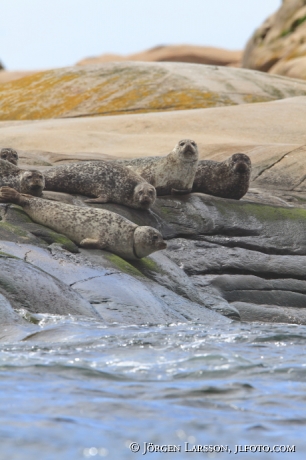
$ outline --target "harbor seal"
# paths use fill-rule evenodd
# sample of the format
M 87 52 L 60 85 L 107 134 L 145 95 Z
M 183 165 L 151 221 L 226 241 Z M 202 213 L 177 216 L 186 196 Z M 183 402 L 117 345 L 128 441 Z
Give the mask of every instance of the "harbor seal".
M 140 175 L 151 184 L 155 187 L 158 196 L 174 194 L 184 194 L 192 192 L 192 187 L 198 164 L 198 150 L 197 145 L 193 140 L 187 139 L 182 139 L 166 157 L 149 157 L 130 160 L 117 160 L 116 162 L 127 166 Z
M 159 231 L 149 226 L 138 226 L 127 219 L 115 213 L 106 210 L 86 207 L 87 208 L 47 200 L 19 193 L 14 189 L 7 187 L 2 187 L 0 190 L 0 201 L 5 202 L 14 203 L 21 206 L 34 222 L 48 227 L 60 233 L 65 235 L 82 248 L 93 249 L 104 249 L 124 258 L 137 260 L 161 249 L 165 249 L 167 245 Z
M 249 186 L 251 171 L 251 161 L 249 157 L 242 153 L 236 153 L 226 160 L 222 162 L 218 162 L 210 160 L 200 160 L 196 173 L 192 191 L 204 193 L 210 195 L 238 200 L 244 196 L 247 193 Z
M 35 196 L 41 196 L 44 188 L 45 183 L 43 174 L 37 170 L 23 170 L 19 168 L 13 164 L 5 160 L 0 160 L 0 186 L 8 186 L 13 188 L 19 192 L 29 194 Z
M 156 192 L 153 186 L 146 182 L 143 178 L 124 166 L 101 160 L 99 161 L 88 161 L 80 163 L 71 163 L 53 167 L 44 171 L 45 179 L 45 189 L 53 191 L 84 195 L 95 198 L 86 201 L 89 202 L 103 203 L 110 202 L 122 204 L 133 208 L 145 210 L 149 208 L 154 202 L 156 198 Z
M 0 152 L 0 159 L 5 160 L 16 166 L 17 166 L 19 157 L 17 151 L 11 148 L 2 148 Z

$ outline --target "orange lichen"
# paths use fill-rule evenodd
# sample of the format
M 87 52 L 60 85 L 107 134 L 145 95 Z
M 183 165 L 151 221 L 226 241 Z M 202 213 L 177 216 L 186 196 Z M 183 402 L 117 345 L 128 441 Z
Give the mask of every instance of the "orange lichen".
M 276 98 L 275 99 L 271 97 L 255 95 L 253 94 L 245 94 L 243 97 L 244 102 L 249 103 L 267 102 L 272 101 L 270 100 L 275 100 Z
M 0 119 L 4 120 L 15 119 L 41 119 L 68 116 L 125 113 L 139 113 L 143 112 L 211 107 L 222 105 L 231 105 L 236 104 L 228 96 L 213 92 L 209 92 L 196 89 L 169 90 L 166 84 L 164 89 L 155 84 L 143 73 L 135 75 L 132 71 L 123 73 L 111 75 L 101 83 L 97 78 L 93 79 L 85 75 L 83 79 L 82 72 L 75 72 L 59 75 L 49 72 L 29 76 L 15 82 L 11 82 L 0 87 L 0 92 L 3 96 L 0 104 L 1 112 Z M 163 75 L 155 75 L 160 78 Z
M 26 120 L 81 116 L 109 115 L 123 113 L 143 113 L 155 111 L 164 111 L 214 107 L 234 105 L 238 103 L 264 102 L 284 97 L 281 92 L 275 93 L 276 89 L 273 85 L 267 86 L 262 85 L 258 93 L 242 94 L 232 86 L 233 100 L 225 88 L 222 92 L 212 91 L 193 82 L 184 76 L 169 72 L 162 68 L 126 66 L 115 65 L 101 68 L 78 68 L 60 69 L 34 74 L 21 79 L 0 85 L 0 120 Z M 300 89 L 297 93 L 302 94 Z

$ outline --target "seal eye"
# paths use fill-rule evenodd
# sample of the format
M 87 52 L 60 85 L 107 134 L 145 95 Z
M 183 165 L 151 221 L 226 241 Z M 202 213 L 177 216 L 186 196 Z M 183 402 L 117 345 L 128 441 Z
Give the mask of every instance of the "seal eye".
M 154 235 L 152 238 L 153 241 L 156 241 L 160 238 L 156 235 Z
M 5 158 L 6 160 L 7 156 L 6 154 L 2 154 L 2 158 Z
M 180 146 L 184 146 L 185 145 L 185 141 L 180 141 L 179 144 Z
M 196 143 L 193 141 L 191 141 L 191 145 L 196 146 Z

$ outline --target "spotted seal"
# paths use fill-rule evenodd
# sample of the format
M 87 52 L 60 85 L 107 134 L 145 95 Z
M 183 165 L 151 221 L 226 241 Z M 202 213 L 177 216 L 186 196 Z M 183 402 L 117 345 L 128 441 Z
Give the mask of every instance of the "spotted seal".
M 29 194 L 35 196 L 41 196 L 44 188 L 45 183 L 43 174 L 37 170 L 23 170 L 19 168 L 11 163 L 5 160 L 0 160 L 0 186 L 9 186 L 13 188 L 19 192 Z
M 127 259 L 139 259 L 159 250 L 166 248 L 166 244 L 160 232 L 153 228 L 148 226 L 138 226 L 127 219 L 115 213 L 106 210 L 86 207 L 87 208 L 47 200 L 19 193 L 14 189 L 7 187 L 0 188 L 0 201 L 5 202 L 14 203 L 22 206 L 24 210 L 34 222 L 48 227 L 56 231 L 65 235 L 82 248 L 104 249 Z
M 5 160 L 16 166 L 17 166 L 19 157 L 17 151 L 11 148 L 2 148 L 0 152 L 0 159 Z
M 155 187 L 158 196 L 173 194 L 185 194 L 191 192 L 193 183 L 197 168 L 198 162 L 198 150 L 197 145 L 193 140 L 187 139 L 182 139 L 166 157 L 149 157 L 130 160 L 117 160 L 117 162 L 129 167 Z
M 222 162 L 218 162 L 210 160 L 201 160 L 198 165 L 192 191 L 225 198 L 229 198 L 238 200 L 244 196 L 247 193 L 249 186 L 251 171 L 251 161 L 249 157 L 242 153 L 236 153 L 226 160 Z
M 56 166 L 44 171 L 45 179 L 45 189 L 48 190 L 83 195 L 97 198 L 87 200 L 87 202 L 105 203 L 110 202 L 122 204 L 137 209 L 148 209 L 154 202 L 156 198 L 156 192 L 153 186 L 146 182 L 143 178 L 124 166 L 101 160 L 99 161 L 87 161 L 79 163 L 72 163 Z

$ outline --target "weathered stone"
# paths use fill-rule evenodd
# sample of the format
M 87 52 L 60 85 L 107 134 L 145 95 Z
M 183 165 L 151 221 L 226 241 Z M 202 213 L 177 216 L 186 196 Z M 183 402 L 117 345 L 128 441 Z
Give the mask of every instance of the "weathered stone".
M 283 0 L 279 10 L 268 18 L 254 33 L 247 44 L 242 61 L 242 66 L 246 68 L 259 70 L 295 78 L 306 79 L 306 47 L 305 43 L 306 27 L 306 5 L 304 0 Z
M 306 97 L 298 97 L 274 102 L 197 110 L 183 111 L 163 113 L 81 118 L 66 120 L 43 120 L 34 122 L 2 122 L 0 133 L 0 145 L 12 145 L 17 148 L 20 160 L 24 165 L 40 163 L 42 169 L 49 164 L 65 161 L 72 161 L 127 158 L 151 155 L 166 155 L 182 136 L 193 138 L 198 144 L 201 158 L 222 161 L 237 152 L 246 153 L 252 160 L 252 179 L 251 188 L 260 189 L 262 198 L 265 191 L 270 191 L 274 198 L 270 200 L 266 193 L 263 201 L 270 204 L 305 206 L 303 195 L 305 182 L 303 178 L 306 161 L 305 149 L 306 141 L 305 123 L 306 115 Z M 255 194 L 244 197 L 246 199 L 254 199 Z
M 238 309 L 241 316 L 241 321 L 254 321 L 278 323 L 297 324 L 306 324 L 306 313 L 305 309 L 300 308 L 269 305 L 262 305 L 243 302 L 233 302 L 232 306 L 233 305 Z
M 181 290 L 185 295 L 176 294 L 180 289 L 179 285 L 186 276 L 182 271 L 181 278 L 172 281 L 172 286 L 168 286 L 167 282 L 161 285 L 145 276 L 135 267 L 128 262 L 113 254 L 96 250 L 83 250 L 77 255 L 71 255 L 53 245 L 50 252 L 32 245 L 25 245 L 19 246 L 9 242 L 0 242 L 1 250 L 18 257 L 25 257 L 28 262 L 55 277 L 71 287 L 85 299 L 92 304 L 104 322 L 118 322 L 122 324 L 163 324 L 177 321 L 181 322 L 196 321 L 207 323 L 212 323 L 223 320 L 221 316 L 209 310 L 206 306 L 221 312 L 228 316 L 239 319 L 239 315 L 236 309 L 229 306 L 220 296 L 218 305 L 217 297 L 197 295 L 195 286 L 193 294 L 186 295 L 188 288 L 181 285 Z M 157 266 L 155 262 L 149 258 L 145 258 L 143 262 L 146 266 Z M 50 303 L 48 313 L 58 313 L 57 307 Z
M 198 290 L 191 280 L 180 267 L 166 256 L 164 251 L 150 255 L 150 256 L 139 261 L 133 261 L 133 266 L 146 276 L 161 285 L 181 296 L 206 307 L 232 319 L 239 320 L 240 318 L 237 310 L 226 302 L 224 300 L 221 296 L 215 295 L 205 292 L 205 290 Z
M 0 84 L 2 83 L 6 83 L 12 81 L 17 80 L 26 76 L 32 75 L 33 74 L 37 72 L 38 71 L 10 71 L 2 70 L 0 73 Z
M 24 261 L 2 255 L 0 267 L 0 292 L 11 304 L 14 310 L 24 308 L 33 313 L 49 313 L 61 315 L 73 314 L 76 315 L 83 315 L 98 319 L 100 318 L 94 308 L 84 299 L 65 284 L 53 277 Z
M 272 306 L 278 309 L 280 321 L 284 319 L 287 313 L 282 316 L 282 308 L 303 308 L 306 301 L 306 237 L 305 232 L 306 210 L 296 208 L 271 206 L 248 202 L 223 199 L 200 194 L 193 194 L 182 197 L 166 197 L 157 200 L 152 212 L 141 212 L 118 205 L 107 204 L 98 206 L 120 213 L 134 222 L 159 228 L 169 240 L 168 249 L 132 264 L 106 251 L 82 250 L 80 254 L 70 254 L 53 244 L 48 250 L 27 244 L 17 245 L 12 242 L 1 241 L 1 251 L 20 257 L 61 280 L 64 285 L 70 286 L 95 307 L 104 322 L 118 322 L 122 324 L 166 323 L 178 321 L 192 321 L 207 322 L 218 321 L 219 315 L 208 311 L 206 307 L 235 319 L 240 318 L 236 303 Z M 31 311 L 36 312 L 41 310 L 22 286 L 18 291 L 35 306 L 20 304 Z M 252 320 L 264 321 L 267 315 L 259 315 L 264 307 L 253 309 Z M 33 274 L 21 278 L 27 284 L 33 283 Z M 47 313 L 54 313 L 54 307 L 52 303 L 47 309 Z M 289 321 L 294 322 L 297 315 L 296 310 Z M 81 200 L 85 197 L 72 197 L 72 200 Z M 7 269 L 3 266 L 6 276 L 11 276 Z M 245 319 L 247 310 L 245 306 L 243 313 Z M 298 321 L 304 323 L 303 314 Z M 34 283 L 38 292 L 37 283 L 34 276 Z M 54 286 L 51 293 L 54 300 Z
M 247 249 L 259 250 L 264 253 L 306 255 L 306 235 L 305 231 L 306 219 L 306 210 L 295 208 L 266 205 L 244 201 L 224 199 L 198 193 L 179 197 L 163 197 L 157 199 L 151 211 L 143 212 L 128 209 L 123 206 L 110 204 L 98 205 L 99 207 L 113 211 L 140 225 L 149 225 L 159 230 L 166 239 L 181 237 L 187 237 L 193 239 L 204 239 L 210 242 L 227 246 L 239 246 Z
M 70 67 L 41 72 L 21 79 L 0 85 L 0 120 L 29 120 L 38 119 L 105 115 L 125 113 L 140 113 L 226 106 L 258 102 L 272 101 L 288 97 L 306 95 L 306 83 L 301 81 L 293 82 L 280 77 L 251 72 L 244 69 L 239 69 L 192 64 L 170 63 L 110 63 L 98 66 Z
M 220 48 L 189 45 L 167 45 L 159 46 L 137 53 L 126 56 L 110 54 L 104 54 L 100 56 L 87 58 L 83 59 L 76 64 L 79 65 L 86 65 L 99 64 L 107 62 L 130 61 L 155 62 L 178 62 L 193 63 L 215 65 L 240 67 L 240 64 L 242 56 L 242 51 L 234 51 Z
M 0 293 L 0 313 L 1 323 L 0 342 L 23 340 L 25 337 L 36 330 L 34 326 L 28 323 L 18 314 L 14 310 L 11 304 L 5 296 Z

